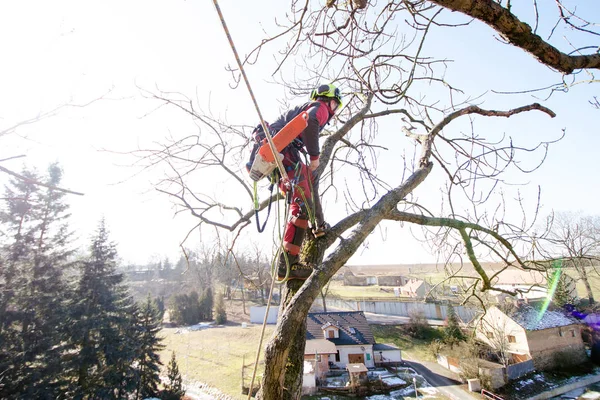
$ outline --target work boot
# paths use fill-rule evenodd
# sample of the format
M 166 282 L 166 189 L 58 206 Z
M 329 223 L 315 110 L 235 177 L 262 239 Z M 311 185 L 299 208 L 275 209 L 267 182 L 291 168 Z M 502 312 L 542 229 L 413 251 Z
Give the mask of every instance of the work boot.
M 283 251 L 280 255 L 278 265 L 278 275 L 277 277 L 279 281 L 285 280 L 287 273 L 288 268 L 287 267 L 289 263 L 289 275 L 286 277 L 289 279 L 296 279 L 305 280 L 309 277 L 312 272 L 312 267 L 299 263 L 299 255 L 292 255 L 288 253 L 283 253 Z M 286 259 L 286 254 L 287 256 L 287 262 Z
M 316 227 L 312 229 L 312 232 L 315 238 L 318 238 L 324 236 L 329 229 L 331 228 L 330 225 L 325 222 L 323 222 L 323 223 Z

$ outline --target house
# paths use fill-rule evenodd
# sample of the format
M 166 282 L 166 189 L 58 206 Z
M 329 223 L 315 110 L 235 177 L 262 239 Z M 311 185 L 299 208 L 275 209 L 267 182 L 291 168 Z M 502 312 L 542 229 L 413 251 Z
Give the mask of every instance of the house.
M 311 340 L 322 339 L 326 339 L 334 344 L 336 348 L 336 353 L 330 356 L 329 361 L 339 368 L 344 368 L 347 364 L 358 363 L 362 363 L 369 367 L 374 367 L 373 350 L 374 338 L 363 312 L 326 312 L 321 313 L 309 313 L 307 319 L 307 331 L 306 335 L 307 345 Z
M 410 297 L 418 299 L 424 299 L 428 295 L 431 290 L 432 286 L 426 282 L 422 280 L 414 278 L 411 278 L 406 284 L 400 287 L 400 295 L 403 296 Z
M 518 302 L 514 307 L 506 307 L 504 311 L 495 306 L 490 307 L 477 325 L 476 334 L 479 339 L 494 348 L 506 364 L 518 363 L 531 359 L 535 368 L 539 370 L 551 369 L 560 365 L 575 364 L 585 361 L 587 357 L 581 335 L 581 327 L 577 320 L 559 311 L 551 311 L 533 307 L 523 302 Z
M 348 269 L 343 275 L 343 282 L 345 286 L 368 286 L 377 285 L 377 277 L 370 275 L 356 275 Z
M 331 367 L 343 369 L 349 364 L 363 364 L 368 368 L 375 367 L 375 364 L 383 364 L 398 363 L 402 361 L 400 349 L 392 345 L 377 344 L 374 338 L 363 311 L 354 311 L 352 312 L 332 312 L 308 313 L 307 324 L 305 359 L 312 359 L 317 351 L 312 349 L 319 349 L 318 354 L 327 356 L 327 362 Z M 325 346 L 322 342 L 324 340 L 335 346 L 335 351 Z
M 382 275 L 377 277 L 377 284 L 380 286 L 386 286 L 399 287 L 404 285 L 411 279 L 407 277 L 399 275 Z

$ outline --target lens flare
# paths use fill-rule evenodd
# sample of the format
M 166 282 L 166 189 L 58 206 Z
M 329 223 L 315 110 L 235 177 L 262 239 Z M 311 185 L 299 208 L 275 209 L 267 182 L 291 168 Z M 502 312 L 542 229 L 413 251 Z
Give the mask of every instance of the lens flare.
M 543 317 L 554 297 L 555 292 L 557 288 L 559 281 L 563 272 L 562 269 L 562 260 L 555 260 L 552 265 L 552 276 L 548 288 L 547 295 L 539 311 L 537 318 L 538 323 Z

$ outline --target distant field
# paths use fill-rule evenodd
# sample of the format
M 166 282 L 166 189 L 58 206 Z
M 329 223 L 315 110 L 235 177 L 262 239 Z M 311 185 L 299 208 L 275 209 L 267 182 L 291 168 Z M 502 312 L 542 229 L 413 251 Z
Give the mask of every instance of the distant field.
M 385 265 L 351 266 L 347 267 L 355 274 L 368 275 L 390 275 L 394 274 L 403 275 L 424 280 L 432 284 L 437 284 L 447 279 L 447 274 L 444 270 L 443 266 L 434 264 L 415 264 L 413 265 Z M 336 282 L 335 287 L 332 283 L 331 293 L 335 293 L 341 297 L 394 297 L 393 292 L 391 294 L 382 292 L 379 286 L 355 287 L 344 287 L 341 282 Z M 592 290 L 597 301 L 600 301 L 600 267 L 597 272 L 594 268 L 587 268 L 588 277 Z M 576 280 L 576 285 L 577 293 L 580 298 L 587 298 L 587 295 L 584 284 L 580 281 L 576 271 L 570 269 L 565 272 Z M 476 276 L 475 270 L 470 266 L 461 269 L 459 274 L 463 276 Z M 490 263 L 482 264 L 488 273 L 498 269 L 498 265 Z M 451 285 L 459 283 L 463 279 L 453 279 L 445 281 L 445 285 Z M 455 266 L 455 270 L 459 268 Z
M 373 298 L 394 298 L 395 295 L 392 287 L 382 287 L 377 285 L 367 286 L 344 286 L 342 281 L 332 281 L 329 290 L 328 295 L 331 295 L 343 298 L 350 299 Z

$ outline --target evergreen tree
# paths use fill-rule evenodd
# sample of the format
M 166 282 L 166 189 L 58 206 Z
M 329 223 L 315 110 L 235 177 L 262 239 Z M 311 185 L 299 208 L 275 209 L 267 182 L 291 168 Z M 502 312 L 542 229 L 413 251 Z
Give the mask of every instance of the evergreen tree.
M 136 399 L 142 399 L 148 397 L 155 397 L 158 393 L 158 385 L 161 381 L 159 376 L 161 363 L 158 352 L 165 347 L 160 344 L 161 338 L 157 336 L 161 328 L 161 322 L 158 311 L 153 305 L 150 295 L 140 309 L 136 317 L 139 335 L 138 342 L 138 371 L 139 378 Z
M 159 296 L 155 298 L 154 297 L 153 304 L 156 309 L 158 313 L 159 320 L 162 322 L 165 312 L 165 305 L 164 296 Z
M 552 267 L 548 272 L 548 293 L 552 296 L 552 300 L 555 305 L 559 307 L 563 307 L 568 304 L 574 305 L 577 301 L 575 297 L 572 293 L 572 286 L 573 284 L 571 278 L 565 275 L 561 260 L 553 263 Z
M 172 297 L 169 305 L 170 321 L 177 325 L 190 325 L 198 323 L 201 319 L 202 316 L 199 297 L 197 291 L 192 291 L 189 295 L 187 294 L 176 295 Z
M 123 282 L 123 275 L 116 272 L 117 256 L 115 244 L 111 242 L 105 224 L 102 220 L 92 241 L 90 249 L 90 256 L 81 263 L 82 270 L 76 293 L 77 302 L 73 307 L 72 339 L 75 349 L 75 353 L 70 361 L 71 373 L 74 381 L 73 396 L 92 399 L 102 399 L 123 398 L 126 393 L 133 392 L 137 386 L 136 373 L 132 366 L 138 352 L 135 318 L 136 307 Z
M 459 341 L 463 341 L 465 338 L 460 327 L 459 320 L 455 310 L 451 303 L 448 306 L 448 314 L 446 322 L 446 326 L 444 328 L 444 341 L 449 344 L 451 348 Z
M 210 285 L 203 293 L 202 297 L 199 304 L 200 312 L 200 321 L 211 321 L 213 318 L 213 303 L 214 305 L 213 297 L 213 293 Z
M 0 271 L 0 369 L 3 380 L 3 385 L 0 389 L 0 398 L 14 398 L 16 394 L 22 391 L 30 374 L 27 370 L 27 365 L 23 356 L 23 340 L 20 330 L 20 323 L 23 319 L 24 311 L 18 307 L 18 298 L 27 288 L 25 271 L 31 266 L 32 253 L 35 234 L 32 221 L 35 214 L 34 210 L 38 188 L 29 181 L 13 179 L 5 189 L 5 206 L 0 215 L 2 226 L 2 267 Z M 25 169 L 21 175 L 32 180 L 38 180 L 37 175 Z
M 179 400 L 185 395 L 185 391 L 182 384 L 182 378 L 178 368 L 175 354 L 173 351 L 171 359 L 167 367 L 167 378 L 165 383 L 165 387 L 161 394 L 161 400 Z
M 220 325 L 225 323 L 226 321 L 227 323 L 227 316 L 225 306 L 224 299 L 222 294 L 219 294 L 216 301 L 215 308 L 215 322 Z
M 66 286 L 63 274 L 64 269 L 69 266 L 67 259 L 72 252 L 69 248 L 68 207 L 64 200 L 65 193 L 55 189 L 60 183 L 63 171 L 54 163 L 48 169 L 48 176 L 41 178 L 34 172 L 25 171 L 21 174 L 30 180 L 13 180 L 6 190 L 6 208 L 0 218 L 8 234 L 2 248 L 3 265 L 0 280 L 4 284 L 0 289 L 0 364 L 6 383 L 0 392 L 10 393 L 10 397 L 41 398 L 54 399 L 63 385 L 60 379 L 62 374 L 61 357 L 63 353 L 66 334 Z M 44 182 L 47 186 L 37 186 L 33 181 Z M 5 356 L 9 356 L 7 365 Z

